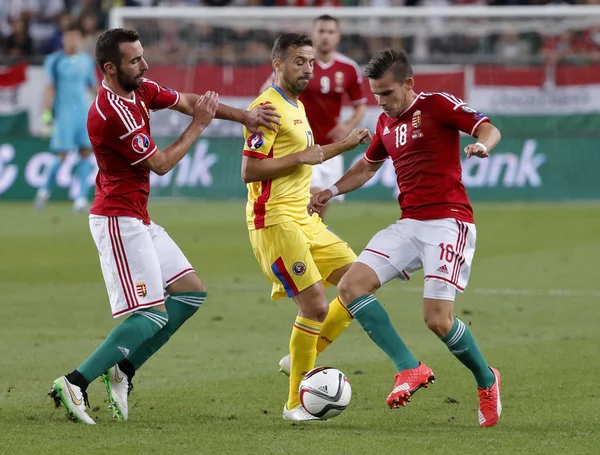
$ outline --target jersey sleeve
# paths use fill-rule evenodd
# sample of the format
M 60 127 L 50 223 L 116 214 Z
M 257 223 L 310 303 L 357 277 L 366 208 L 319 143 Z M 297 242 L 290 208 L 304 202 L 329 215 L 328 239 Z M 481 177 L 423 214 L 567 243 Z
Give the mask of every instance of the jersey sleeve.
M 137 165 L 152 156 L 158 151 L 158 147 L 153 140 L 145 127 L 134 130 L 130 130 L 124 123 L 119 116 L 115 114 L 107 116 L 108 128 L 104 131 L 110 131 L 113 136 L 109 139 L 112 146 L 111 149 L 124 157 L 132 166 Z
M 382 123 L 381 116 L 377 124 L 375 133 L 371 142 L 364 156 L 365 160 L 370 163 L 379 163 L 385 161 L 389 156 L 387 150 L 386 150 L 382 140 L 382 131 L 383 127 Z
M 441 121 L 459 130 L 472 136 L 476 134 L 478 128 L 482 123 L 490 121 L 488 117 L 467 105 L 463 100 L 446 93 L 438 93 L 435 99 L 435 111 Z
M 355 105 L 363 104 L 367 102 L 367 99 L 363 89 L 363 78 L 362 74 L 358 65 L 354 64 L 352 69 L 352 73 L 351 81 L 348 86 L 347 91 L 349 97 L 352 104 Z
M 180 99 L 180 94 L 176 91 L 170 88 L 162 86 L 155 82 L 149 79 L 144 79 L 143 85 L 139 89 L 144 95 L 150 109 L 154 111 L 170 108 L 178 103 Z
M 243 156 L 246 156 L 261 159 L 272 157 L 272 149 L 277 133 L 277 132 L 264 128 L 260 128 L 264 133 L 263 135 L 252 133 L 244 126 L 244 141 Z M 262 102 L 255 101 L 249 108 L 249 110 L 259 105 L 272 104 L 268 101 Z
M 48 84 L 52 85 L 56 85 L 56 70 L 58 54 L 54 53 L 47 56 L 44 61 L 44 69 L 47 78 Z

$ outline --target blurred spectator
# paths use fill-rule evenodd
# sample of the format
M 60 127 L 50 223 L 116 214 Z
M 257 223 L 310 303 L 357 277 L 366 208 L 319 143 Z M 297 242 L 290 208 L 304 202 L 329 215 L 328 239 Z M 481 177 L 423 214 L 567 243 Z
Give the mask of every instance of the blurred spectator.
M 1 0 L 2 7 L 7 9 L 9 18 L 14 19 L 25 17 L 28 18 L 35 16 L 41 18 L 51 18 L 55 17 L 65 9 L 65 4 L 64 0 Z
M 315 7 L 336 6 L 340 6 L 342 5 L 340 0 L 276 0 L 275 5 L 281 7 L 285 6 L 304 7 Z
M 581 57 L 580 50 L 581 50 L 580 41 L 574 31 L 570 30 L 566 30 L 554 36 L 547 37 L 544 42 L 542 48 L 542 55 L 546 63 L 553 65 L 567 61 L 573 62 Z
M 530 44 L 520 37 L 518 33 L 514 27 L 507 27 L 507 28 L 496 41 L 493 47 L 494 56 L 500 61 L 504 61 L 508 63 L 525 63 L 531 54 Z
M 584 32 L 582 38 L 581 43 L 581 47 L 586 59 L 592 62 L 596 63 L 600 62 L 600 26 L 596 26 Z
M 232 0 L 204 0 L 203 3 L 205 6 L 214 7 L 218 7 L 229 6 L 232 2 Z
M 374 20 L 359 30 L 351 30 L 339 48 L 363 65 L 372 53 L 384 46 L 403 48 L 419 63 L 538 63 L 541 58 L 546 62 L 600 62 L 600 25 L 583 32 L 566 32 L 548 38 L 534 29 L 528 30 L 509 27 L 501 32 L 487 29 L 490 19 L 465 21 L 465 28 L 457 27 L 458 19 L 443 19 L 435 16 L 409 22 L 409 30 L 404 30 L 402 25 L 406 20 Z M 83 51 L 93 55 L 97 38 L 107 25 L 106 20 L 110 8 L 124 6 L 168 7 L 181 6 L 280 6 L 379 6 L 384 7 L 478 5 L 510 6 L 583 3 L 600 5 L 600 0 L 0 0 L 0 49 L 5 50 L 0 57 L 19 55 L 22 59 L 32 55 L 30 62 L 41 61 L 42 54 L 58 50 L 63 31 L 69 23 L 80 24 L 84 34 Z M 181 19 L 167 20 L 131 18 L 123 26 L 139 29 L 148 58 L 156 62 L 220 62 L 226 64 L 259 64 L 269 60 L 269 52 L 276 35 L 291 30 L 284 20 L 279 25 L 281 29 L 238 29 L 244 20 L 211 25 L 207 22 Z M 21 18 L 27 22 L 18 22 L 14 33 L 12 29 L 13 20 Z M 550 26 L 554 21 L 546 21 Z
M 80 22 L 80 26 L 82 31 L 83 36 L 83 40 L 81 46 L 81 51 L 89 55 L 94 56 L 95 52 L 95 48 L 96 42 L 101 33 L 98 27 L 98 16 L 96 15 L 84 14 L 86 15 L 81 16 Z
M 67 8 L 70 13 L 75 17 L 79 17 L 88 16 L 97 17 L 100 11 L 101 7 L 101 0 L 71 0 L 70 4 Z
M 6 52 L 9 57 L 14 58 L 23 58 L 33 55 L 33 41 L 29 33 L 29 29 L 28 22 L 23 19 L 16 19 L 11 22 L 12 32 L 6 40 Z
M 53 35 L 47 40 L 43 49 L 45 54 L 49 54 L 62 49 L 62 38 L 65 30 L 72 26 L 73 22 L 73 17 L 69 13 L 65 12 L 59 16 L 58 22 L 58 26 Z

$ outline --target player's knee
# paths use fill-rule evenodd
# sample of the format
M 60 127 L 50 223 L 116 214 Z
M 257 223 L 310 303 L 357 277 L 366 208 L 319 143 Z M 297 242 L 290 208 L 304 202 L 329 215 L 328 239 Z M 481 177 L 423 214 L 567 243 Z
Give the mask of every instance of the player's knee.
M 170 285 L 166 289 L 169 294 L 176 293 L 201 292 L 207 292 L 207 289 L 196 273 L 188 273 Z
M 337 288 L 340 296 L 342 300 L 346 305 L 352 302 L 363 295 L 370 293 L 361 286 L 360 283 L 352 279 L 352 278 L 347 272 L 342 278 L 338 284 Z
M 317 321 L 322 322 L 326 319 L 329 309 L 329 306 L 326 301 L 325 304 L 320 304 L 314 308 L 314 317 L 313 319 Z
M 299 316 L 308 319 L 320 322 L 323 322 L 326 318 L 329 310 L 329 306 L 325 300 L 324 302 L 316 304 L 310 305 L 303 305 L 299 307 Z
M 196 288 L 190 291 L 192 292 L 207 293 L 207 287 L 200 281 L 194 285 L 194 288 Z
M 452 328 L 452 324 L 448 324 L 446 320 L 432 319 L 427 319 L 426 322 L 428 329 L 441 338 L 448 334 Z
M 454 318 L 451 314 L 449 315 L 444 313 L 438 312 L 433 313 L 425 313 L 424 318 L 426 324 L 429 330 L 441 338 L 448 334 L 452 328 L 454 322 Z

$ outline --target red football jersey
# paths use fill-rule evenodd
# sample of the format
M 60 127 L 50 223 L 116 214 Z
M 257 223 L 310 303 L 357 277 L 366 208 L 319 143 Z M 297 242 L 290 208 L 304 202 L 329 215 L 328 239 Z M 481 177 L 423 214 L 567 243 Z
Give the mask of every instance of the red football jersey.
M 348 96 L 353 105 L 366 103 L 367 100 L 362 87 L 363 79 L 361 71 L 357 63 L 353 60 L 339 53 L 334 53 L 332 61 L 325 63 L 315 60 L 312 78 L 304 91 L 299 98 L 304 104 L 308 120 L 314 136 L 315 144 L 326 145 L 334 141 L 326 135 L 338 124 L 344 93 Z M 270 84 L 274 82 L 275 77 L 273 73 L 269 79 Z
M 161 86 L 148 79 L 144 79 L 142 86 L 134 91 L 132 100 L 113 93 L 104 82 L 88 113 L 87 128 L 99 170 L 96 180 L 96 194 L 91 210 L 92 214 L 108 216 L 128 216 L 140 219 L 146 223 L 150 223 L 147 206 L 150 189 L 150 169 L 140 164 L 159 150 L 151 137 L 149 111 L 168 108 L 178 103 L 180 96 L 178 92 Z
M 447 93 L 420 93 L 411 105 L 398 117 L 390 118 L 383 113 L 379 117 L 374 137 L 365 155 L 365 159 L 370 162 L 381 162 L 390 157 L 393 161 L 400 193 L 398 198 L 403 218 L 422 220 L 453 218 L 466 222 L 473 222 L 473 212 L 462 179 L 460 140 L 460 131 L 474 135 L 481 124 L 490 121 L 487 117 L 471 108 L 461 100 Z

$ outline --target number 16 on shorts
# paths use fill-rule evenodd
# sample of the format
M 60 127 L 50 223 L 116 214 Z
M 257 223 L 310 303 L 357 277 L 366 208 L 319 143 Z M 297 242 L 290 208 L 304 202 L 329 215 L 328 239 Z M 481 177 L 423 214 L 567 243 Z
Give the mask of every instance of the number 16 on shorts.
M 428 239 L 428 244 L 425 250 L 424 267 L 425 279 L 437 279 L 452 284 L 459 291 L 464 291 L 469 279 L 471 265 L 475 250 L 476 229 L 473 224 L 455 220 L 444 219 L 446 220 L 434 220 L 445 222 L 446 229 L 437 229 L 438 233 L 444 234 L 436 239 L 442 241 L 436 244 L 434 239 Z

